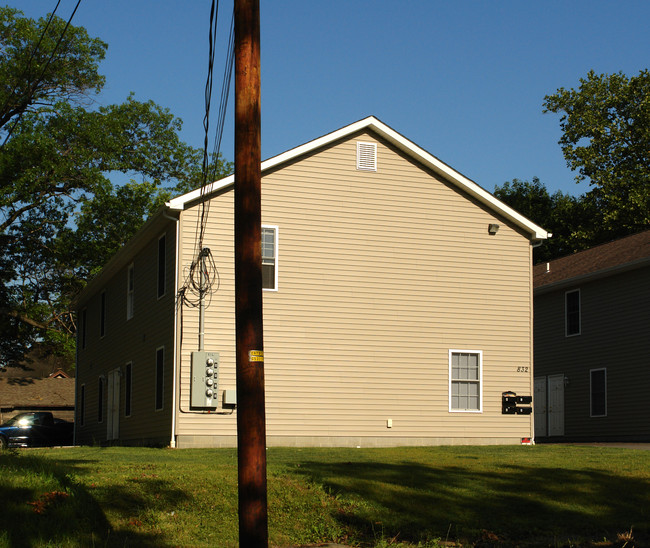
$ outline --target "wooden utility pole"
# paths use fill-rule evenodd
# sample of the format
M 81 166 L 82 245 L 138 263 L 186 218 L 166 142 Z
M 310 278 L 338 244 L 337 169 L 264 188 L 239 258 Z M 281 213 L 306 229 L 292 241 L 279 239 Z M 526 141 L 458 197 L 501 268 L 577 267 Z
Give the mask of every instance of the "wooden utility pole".
M 268 546 L 264 372 L 262 305 L 261 232 L 261 140 L 260 117 L 260 35 L 259 0 L 235 0 L 235 208 L 235 284 L 237 401 L 238 405 L 237 425 L 238 443 L 239 543 L 242 548 L 261 548 Z

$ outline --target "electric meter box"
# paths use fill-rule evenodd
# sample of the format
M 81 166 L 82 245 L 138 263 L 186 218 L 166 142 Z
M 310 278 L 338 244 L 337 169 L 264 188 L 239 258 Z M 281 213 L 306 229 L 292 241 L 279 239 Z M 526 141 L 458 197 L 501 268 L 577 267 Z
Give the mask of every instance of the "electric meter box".
M 191 406 L 202 408 L 216 408 L 218 404 L 218 382 L 219 352 L 194 351 L 191 356 Z

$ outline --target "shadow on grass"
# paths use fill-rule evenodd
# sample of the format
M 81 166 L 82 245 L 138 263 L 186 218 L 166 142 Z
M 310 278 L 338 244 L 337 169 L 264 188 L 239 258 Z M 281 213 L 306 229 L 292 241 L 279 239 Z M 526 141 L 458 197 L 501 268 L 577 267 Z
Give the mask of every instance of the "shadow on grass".
M 551 468 L 505 465 L 494 471 L 478 470 L 461 466 L 438 468 L 410 462 L 391 464 L 377 462 L 339 463 L 302 462 L 295 472 L 325 486 L 334 494 L 353 495 L 366 502 L 338 517 L 344 526 L 352 527 L 366 540 L 376 539 L 379 530 L 383 538 L 394 538 L 414 543 L 435 538 L 473 542 L 488 535 L 492 540 L 481 546 L 575 546 L 590 545 L 588 541 L 616 540 L 617 534 L 627 531 L 633 526 L 637 546 L 650 546 L 650 482 L 642 480 L 618 477 L 598 471 L 580 471 Z
M 25 548 L 47 544 L 51 546 L 93 546 L 97 547 L 148 546 L 160 546 L 166 544 L 164 536 L 154 533 L 137 531 L 138 520 L 134 520 L 133 527 L 117 530 L 111 526 L 104 512 L 109 509 L 126 521 L 141 511 L 158 505 L 165 507 L 187 498 L 184 492 L 172 486 L 169 482 L 147 477 L 136 477 L 130 481 L 138 487 L 118 485 L 101 488 L 97 498 L 92 490 L 74 478 L 86 474 L 90 460 L 77 461 L 67 460 L 57 463 L 50 459 L 17 452 L 8 451 L 0 453 L 0 475 L 11 474 L 13 469 L 22 476 L 31 476 L 35 487 L 10 487 L 4 482 L 0 487 L 0 498 L 3 502 L 0 514 L 0 546 L 6 545 L 15 548 Z

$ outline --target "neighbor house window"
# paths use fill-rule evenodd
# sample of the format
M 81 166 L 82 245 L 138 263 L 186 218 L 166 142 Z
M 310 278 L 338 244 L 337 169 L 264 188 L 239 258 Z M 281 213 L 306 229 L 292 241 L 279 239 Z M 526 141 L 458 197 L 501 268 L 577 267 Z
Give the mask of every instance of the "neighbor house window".
M 607 415 L 607 391 L 606 368 L 590 370 L 590 417 L 603 417 Z
M 134 265 L 130 264 L 127 270 L 127 320 L 132 318 L 134 314 Z
M 80 388 L 79 407 L 79 425 L 84 427 L 85 417 L 85 385 L 82 384 Z
M 581 331 L 581 322 L 580 299 L 580 290 L 573 290 L 565 293 L 565 318 L 566 336 L 580 335 Z
M 104 391 L 104 380 L 101 376 L 98 380 L 98 408 L 97 421 L 101 423 L 103 421 Z
M 277 280 L 278 264 L 277 258 L 278 242 L 278 227 L 274 226 L 263 226 L 261 235 L 262 255 L 262 285 L 263 289 L 278 290 Z
M 450 411 L 478 412 L 482 411 L 482 392 L 481 388 L 482 374 L 482 351 L 449 350 L 450 385 L 449 406 Z
M 164 346 L 156 350 L 155 389 L 155 409 L 159 410 L 163 408 L 163 399 L 164 377 Z
M 106 330 L 106 291 L 102 291 L 100 299 L 100 337 L 104 337 Z
M 131 416 L 132 385 L 132 362 L 128 362 L 125 367 L 125 416 Z
M 166 292 L 166 236 L 162 235 L 158 241 L 158 259 L 157 294 L 158 298 L 164 296 Z

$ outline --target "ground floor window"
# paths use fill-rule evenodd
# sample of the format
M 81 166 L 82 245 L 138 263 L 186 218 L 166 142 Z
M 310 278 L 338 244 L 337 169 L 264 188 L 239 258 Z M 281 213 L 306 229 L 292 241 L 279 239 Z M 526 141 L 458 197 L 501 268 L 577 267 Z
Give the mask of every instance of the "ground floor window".
M 98 380 L 98 395 L 97 402 L 98 400 L 97 420 L 100 424 L 103 420 L 103 415 L 104 393 L 104 380 L 102 376 Z
M 156 354 L 155 386 L 155 409 L 159 410 L 163 408 L 163 396 L 164 360 L 164 347 L 157 349 Z
M 449 350 L 449 377 L 450 381 L 449 392 L 449 411 L 482 412 L 482 351 L 458 350 Z
M 606 368 L 590 370 L 590 417 L 603 417 L 607 415 L 607 389 Z
M 131 416 L 132 385 L 132 363 L 130 362 L 126 364 L 125 371 L 125 416 Z
M 82 384 L 80 388 L 79 407 L 79 416 L 78 418 L 80 426 L 84 426 L 85 414 L 85 385 Z

